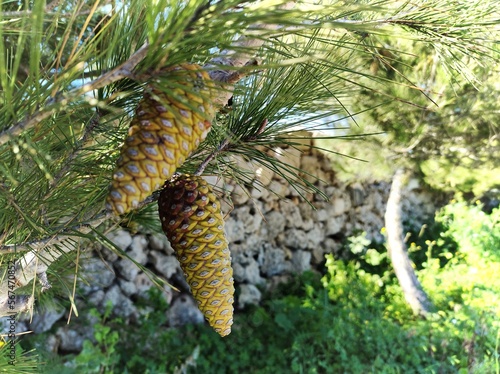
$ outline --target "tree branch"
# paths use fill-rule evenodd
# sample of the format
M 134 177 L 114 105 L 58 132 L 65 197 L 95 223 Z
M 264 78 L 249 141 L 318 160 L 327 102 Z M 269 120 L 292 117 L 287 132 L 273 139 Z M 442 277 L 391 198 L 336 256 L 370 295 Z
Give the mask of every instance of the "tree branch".
M 59 95 L 48 101 L 47 105 L 43 109 L 36 112 L 22 121 L 7 129 L 0 133 L 0 146 L 5 144 L 14 137 L 19 135 L 24 131 L 33 127 L 45 119 L 51 116 L 56 110 L 58 105 L 63 104 L 72 98 L 80 96 L 86 93 L 103 87 L 132 75 L 133 70 L 147 55 L 149 45 L 145 44 L 140 48 L 127 60 L 119 66 L 96 79 L 80 87 L 74 89 L 63 95 Z
M 202 174 L 208 165 L 218 154 L 222 152 L 228 148 L 230 144 L 230 140 L 227 138 L 225 138 L 214 151 L 210 153 L 207 157 L 199 166 L 194 174 L 198 176 Z
M 46 288 L 50 287 L 44 276 L 48 266 L 63 254 L 73 250 L 74 237 L 87 234 L 102 223 L 115 217 L 111 212 L 103 211 L 95 216 L 90 222 L 63 229 L 59 234 L 20 245 L 15 244 L 0 246 L 0 250 L 5 253 L 28 252 L 15 263 L 20 265 L 16 268 L 15 279 L 19 287 L 27 284 L 37 276 L 42 278 L 42 286 Z M 133 70 L 145 57 L 148 51 L 149 45 L 145 44 L 134 53 L 129 59 L 116 68 L 89 83 L 70 91 L 65 95 L 57 97 L 50 102 L 47 109 L 38 112 L 1 133 L 0 134 L 0 146 L 27 129 L 31 128 L 54 113 L 57 105 L 61 104 L 70 99 L 105 86 L 127 77 L 131 77 Z M 236 53 L 229 51 L 224 52 L 224 57 L 215 58 L 204 67 L 208 69 L 215 67 L 217 69 L 209 71 L 211 78 L 223 87 L 213 99 L 214 104 L 222 106 L 227 103 L 233 92 L 234 84 L 243 77 L 244 73 L 241 68 L 250 65 L 256 65 L 256 61 L 252 57 L 251 53 L 255 52 L 264 43 L 263 39 L 242 37 L 235 44 L 235 49 L 245 47 L 249 51 L 245 53 Z M 202 173 L 206 167 L 216 156 L 230 145 L 230 140 L 226 139 L 207 158 L 198 168 L 197 173 Z M 0 317 L 8 312 L 12 313 L 7 304 L 8 298 L 5 292 L 9 288 L 2 282 L 0 294 Z M 28 310 L 31 306 L 34 299 L 30 296 L 23 296 L 17 304 L 17 311 Z M 139 205 L 138 209 L 158 199 L 158 193 L 154 193 Z M 266 25 L 255 28 L 263 30 L 277 28 L 277 25 Z M 281 9 L 291 9 L 295 2 L 289 2 Z M 51 251 L 49 247 L 56 246 L 60 247 L 58 251 Z M 226 66 L 230 69 L 221 69 Z
M 43 291 L 51 287 L 46 277 L 46 272 L 49 266 L 63 254 L 72 251 L 74 242 L 69 239 L 59 242 L 57 251 L 51 250 L 49 246 L 53 243 L 47 243 L 45 247 L 39 250 L 29 252 L 15 262 L 15 270 L 13 275 L 3 276 L 3 280 L 0 284 L 0 317 L 7 316 L 11 314 L 28 311 L 31 307 L 34 301 L 33 295 L 17 294 L 14 292 L 19 288 L 25 286 L 37 277 L 40 279 Z
M 214 104 L 223 107 L 232 96 L 234 89 L 234 84 L 238 82 L 244 75 L 244 67 L 257 64 L 256 60 L 253 58 L 253 54 L 264 44 L 264 39 L 255 37 L 249 38 L 243 35 L 234 45 L 234 50 L 224 51 L 220 56 L 213 59 L 204 67 L 212 70 L 208 72 L 212 80 L 219 82 L 224 89 L 220 91 L 214 100 Z M 278 25 L 268 24 L 270 25 L 257 25 L 251 29 L 258 30 L 264 31 L 278 28 Z M 294 6 L 296 1 L 290 1 L 279 8 L 282 10 L 291 10 Z M 242 50 L 246 48 L 246 52 L 235 52 L 235 50 Z M 255 30 L 253 36 L 259 34 Z

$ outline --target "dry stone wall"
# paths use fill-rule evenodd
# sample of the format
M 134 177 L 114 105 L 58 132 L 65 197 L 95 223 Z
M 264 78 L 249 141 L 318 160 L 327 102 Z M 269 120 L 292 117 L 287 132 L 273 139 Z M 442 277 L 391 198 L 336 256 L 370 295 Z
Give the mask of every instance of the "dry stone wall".
M 373 240 L 382 241 L 383 216 L 390 186 L 387 182 L 345 184 L 336 179 L 327 157 L 311 148 L 306 141 L 301 148 L 277 148 L 272 155 L 287 165 L 304 171 L 303 177 L 318 188 L 321 193 L 305 193 L 305 201 L 300 195 L 303 191 L 296 189 L 282 176 L 240 157 L 235 160 L 240 167 L 247 170 L 249 183 L 244 187 L 232 181 L 209 176 L 210 182 L 227 193 L 228 200 L 223 207 L 226 217 L 225 229 L 229 240 L 236 287 L 239 289 L 236 309 L 260 302 L 262 290 L 286 279 L 291 275 L 312 269 L 321 270 L 326 252 L 339 254 L 344 239 L 356 232 L 363 231 Z M 140 297 L 145 297 L 153 281 L 132 262 L 103 247 L 99 247 L 89 252 L 81 272 L 87 281 L 81 282 L 77 306 L 97 305 L 101 310 L 109 301 L 115 314 L 133 322 L 140 314 L 134 303 Z M 166 238 L 162 235 L 131 234 L 124 230 L 116 230 L 107 237 L 135 261 L 167 280 L 184 292 L 179 293 L 166 286 L 164 296 L 171 305 L 168 317 L 170 327 L 191 323 L 201 323 L 203 318 L 189 294 L 180 267 Z M 92 337 L 92 316 L 74 317 L 70 325 L 65 324 L 69 311 L 59 310 L 36 314 L 30 324 L 27 320 L 18 324 L 18 331 L 31 330 L 37 333 L 54 330 L 47 342 L 56 351 L 79 352 L 84 338 Z M 432 196 L 419 189 L 417 181 L 411 181 L 406 192 L 403 209 L 406 220 L 418 224 L 435 211 Z M 295 181 L 294 175 L 286 175 L 290 180 Z

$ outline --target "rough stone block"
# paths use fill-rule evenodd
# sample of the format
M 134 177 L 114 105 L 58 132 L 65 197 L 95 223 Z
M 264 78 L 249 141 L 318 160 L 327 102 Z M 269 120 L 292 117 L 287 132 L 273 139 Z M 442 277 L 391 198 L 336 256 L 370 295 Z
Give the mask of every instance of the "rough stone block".
M 51 310 L 46 310 L 41 313 L 34 313 L 32 321 L 30 325 L 30 329 L 37 334 L 45 332 L 51 329 L 56 322 L 63 317 L 65 313 L 64 309 L 57 310 L 53 309 L 49 309 Z
M 128 317 L 137 311 L 131 300 L 122 293 L 118 285 L 113 285 L 106 293 L 103 301 L 103 305 L 106 305 L 109 301 L 113 306 L 113 312 L 117 315 L 123 317 Z
M 202 313 L 198 308 L 195 301 L 189 294 L 183 294 L 176 298 L 167 312 L 167 316 L 170 327 L 179 327 L 188 324 L 199 324 L 204 322 L 204 318 Z
M 300 251 L 294 251 L 292 257 L 292 264 L 296 272 L 301 273 L 303 272 L 311 269 L 311 252 L 299 250 Z
M 115 273 L 114 273 L 110 264 L 104 262 L 99 258 L 92 258 L 83 262 L 83 271 L 82 273 L 87 283 L 81 282 L 80 286 L 84 293 L 89 292 L 95 291 L 99 288 L 105 288 L 111 285 L 116 277 Z
M 297 229 L 290 229 L 285 232 L 284 239 L 283 243 L 286 247 L 296 249 L 306 249 L 308 244 L 307 234 L 303 230 Z
M 159 252 L 155 251 L 151 251 L 150 254 L 151 261 L 157 271 L 163 276 L 167 279 L 171 278 L 177 271 L 180 271 L 180 265 L 177 259 L 173 256 L 167 256 Z
M 114 267 L 117 271 L 120 276 L 125 279 L 131 281 L 133 281 L 139 272 L 139 268 L 133 262 L 128 259 L 124 258 L 120 259 L 114 263 Z
M 247 305 L 258 305 L 261 299 L 262 295 L 258 288 L 252 284 L 242 284 L 240 287 L 240 294 L 238 298 L 238 307 L 243 308 Z
M 132 244 L 132 238 L 131 234 L 127 231 L 121 229 L 116 231 L 110 232 L 107 236 L 107 238 L 112 242 L 119 248 L 124 251 Z
M 145 250 L 148 246 L 148 242 L 143 234 L 134 236 L 131 244 L 127 253 L 134 261 L 143 265 L 147 263 L 148 258 L 147 254 Z

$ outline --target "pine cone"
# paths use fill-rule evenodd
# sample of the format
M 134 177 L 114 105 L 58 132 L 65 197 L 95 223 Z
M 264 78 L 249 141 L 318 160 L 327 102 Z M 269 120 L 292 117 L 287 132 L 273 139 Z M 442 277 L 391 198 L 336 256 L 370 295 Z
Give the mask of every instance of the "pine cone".
M 199 66 L 186 64 L 169 70 L 166 80 L 171 86 L 170 90 L 158 90 L 152 85 L 138 105 L 135 116 L 132 121 L 116 167 L 107 201 L 107 208 L 118 214 L 123 214 L 137 207 L 139 203 L 161 187 L 165 181 L 171 178 L 177 169 L 208 134 L 216 111 L 210 101 L 212 93 L 212 83 L 207 73 L 201 70 Z
M 211 326 L 222 336 L 228 335 L 231 331 L 231 326 L 233 322 L 233 311 L 234 289 L 230 254 L 223 227 L 224 223 L 220 210 L 220 203 L 209 185 L 202 177 L 182 175 L 167 183 L 160 194 L 159 203 L 159 212 L 163 230 L 172 246 L 184 272 L 192 293 L 197 302 L 200 309 Z

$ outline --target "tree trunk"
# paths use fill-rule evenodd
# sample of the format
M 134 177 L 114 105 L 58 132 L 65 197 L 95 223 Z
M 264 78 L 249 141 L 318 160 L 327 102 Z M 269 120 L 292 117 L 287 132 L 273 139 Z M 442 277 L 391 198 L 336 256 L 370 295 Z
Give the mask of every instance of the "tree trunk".
M 404 239 L 401 212 L 401 199 L 404 175 L 403 169 L 398 169 L 393 178 L 385 215 L 385 224 L 387 235 L 388 252 L 397 277 L 403 291 L 406 300 L 415 314 L 426 315 L 431 311 L 432 306 L 417 277 L 408 254 Z

